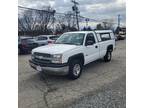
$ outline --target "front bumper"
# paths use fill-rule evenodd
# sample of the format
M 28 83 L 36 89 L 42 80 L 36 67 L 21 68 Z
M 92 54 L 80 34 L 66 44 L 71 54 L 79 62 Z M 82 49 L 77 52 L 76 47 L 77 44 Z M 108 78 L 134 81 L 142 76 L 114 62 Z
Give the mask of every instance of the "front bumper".
M 57 65 L 59 66 L 55 65 L 57 66 L 53 65 L 46 65 L 48 66 L 44 65 L 38 64 L 34 62 L 31 60 L 29 60 L 29 63 L 32 68 L 38 71 L 48 72 L 46 73 L 51 74 L 63 75 L 67 75 L 69 70 L 69 66 L 67 65 Z M 42 69 L 40 70 L 37 69 L 38 66 Z

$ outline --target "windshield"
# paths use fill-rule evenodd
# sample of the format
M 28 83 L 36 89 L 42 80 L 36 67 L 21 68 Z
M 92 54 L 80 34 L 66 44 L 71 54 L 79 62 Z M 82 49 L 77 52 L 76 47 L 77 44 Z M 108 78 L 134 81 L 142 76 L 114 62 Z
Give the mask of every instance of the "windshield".
M 83 43 L 84 38 L 85 34 L 83 33 L 67 33 L 62 35 L 61 34 L 60 38 L 57 39 L 55 43 L 58 44 L 69 44 L 78 45 L 82 45 Z

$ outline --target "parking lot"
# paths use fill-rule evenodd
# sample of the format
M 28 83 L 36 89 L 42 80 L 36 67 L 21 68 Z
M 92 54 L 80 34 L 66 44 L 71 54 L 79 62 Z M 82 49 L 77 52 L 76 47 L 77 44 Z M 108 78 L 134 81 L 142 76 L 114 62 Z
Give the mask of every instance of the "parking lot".
M 103 60 L 99 60 L 89 64 L 88 65 L 84 67 L 82 75 L 79 79 L 75 80 L 70 80 L 63 76 L 55 76 L 44 74 L 39 73 L 31 68 L 29 65 L 28 60 L 30 59 L 30 55 L 19 55 L 18 58 L 18 86 L 19 90 L 18 92 L 19 104 L 19 108 L 66 108 L 70 105 L 76 100 L 88 95 L 96 92 L 102 88 L 117 81 L 123 81 L 125 84 L 125 80 L 126 70 L 126 40 L 116 41 L 116 48 L 114 52 L 113 53 L 112 61 L 108 63 L 103 62 Z M 115 89 L 115 87 L 112 88 Z

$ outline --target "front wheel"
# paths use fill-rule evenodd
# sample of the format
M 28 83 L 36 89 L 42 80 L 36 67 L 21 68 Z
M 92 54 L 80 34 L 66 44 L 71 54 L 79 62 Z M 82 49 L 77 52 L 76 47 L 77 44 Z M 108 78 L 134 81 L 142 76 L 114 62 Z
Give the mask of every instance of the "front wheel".
M 82 70 L 82 66 L 83 67 L 81 62 L 78 60 L 72 60 L 69 64 L 69 72 L 68 76 L 69 78 L 74 80 L 75 79 L 79 78 L 81 74 Z
M 106 55 L 104 57 L 104 61 L 107 62 L 111 61 L 112 56 L 112 52 L 111 51 L 107 51 Z

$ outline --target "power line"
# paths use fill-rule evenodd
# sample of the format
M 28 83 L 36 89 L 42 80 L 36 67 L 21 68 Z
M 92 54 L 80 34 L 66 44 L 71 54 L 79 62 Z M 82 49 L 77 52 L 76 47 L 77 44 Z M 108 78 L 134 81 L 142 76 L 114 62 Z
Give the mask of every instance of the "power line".
M 20 6 L 18 6 L 19 8 L 24 9 L 36 11 L 46 12 L 49 13 L 54 13 L 47 10 L 37 9 L 31 8 Z M 61 14 L 65 15 L 67 14 L 63 13 L 56 12 L 57 14 Z
M 30 10 L 39 11 L 51 13 L 50 11 L 38 9 L 30 8 L 21 6 L 17 6 L 22 9 L 26 9 Z M 79 15 L 80 18 L 88 19 L 86 18 L 90 19 L 88 20 L 99 22 L 99 20 L 94 19 L 82 16 Z M 67 15 L 64 13 L 56 12 L 56 14 Z

